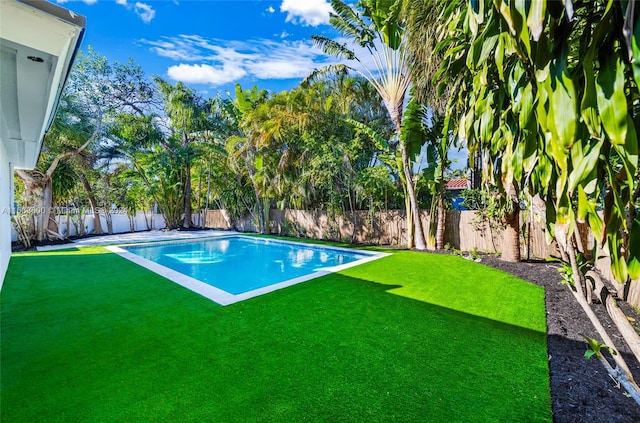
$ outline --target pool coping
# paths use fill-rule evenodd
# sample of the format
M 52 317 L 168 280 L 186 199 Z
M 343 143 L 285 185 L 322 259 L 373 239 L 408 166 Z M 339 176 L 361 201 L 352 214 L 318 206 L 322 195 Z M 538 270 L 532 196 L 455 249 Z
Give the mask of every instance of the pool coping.
M 159 275 L 200 295 L 222 306 L 229 305 L 314 279 L 352 267 L 392 255 L 388 253 L 376 252 L 319 244 L 314 244 L 284 240 L 249 236 L 238 234 L 224 234 L 187 239 L 178 239 L 152 242 L 119 244 L 104 247 L 110 251 Z M 160 245 L 203 241 L 230 237 L 257 240 L 266 240 L 270 242 L 287 244 L 300 245 L 350 252 L 356 252 L 367 255 L 368 257 L 341 265 L 324 268 L 315 272 L 238 294 L 232 294 L 216 287 L 125 250 L 123 247 L 134 246 Z

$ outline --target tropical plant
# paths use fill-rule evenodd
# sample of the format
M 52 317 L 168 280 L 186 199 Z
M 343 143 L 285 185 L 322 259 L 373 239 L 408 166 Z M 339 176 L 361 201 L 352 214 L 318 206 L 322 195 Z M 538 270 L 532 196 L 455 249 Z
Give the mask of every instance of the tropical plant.
M 448 95 L 438 95 L 437 90 L 438 86 L 434 78 L 438 71 L 442 58 L 442 52 L 437 50 L 438 37 L 441 26 L 441 11 L 451 4 L 449 0 L 402 0 L 400 15 L 403 21 L 406 34 L 405 48 L 408 56 L 409 70 L 412 84 L 413 96 L 419 104 L 427 106 L 435 112 L 441 115 L 445 114 L 447 106 Z
M 126 112 L 137 112 L 154 103 L 153 89 L 140 68 L 131 61 L 127 64 L 111 63 L 104 57 L 99 55 L 89 47 L 88 53 L 78 55 L 63 94 L 57 114 L 50 131 L 45 140 L 44 151 L 35 171 L 17 170 L 17 174 L 25 183 L 25 193 L 42 213 L 35 215 L 35 237 L 40 241 L 53 236 L 59 237 L 51 213 L 54 202 L 53 185 L 59 165 L 66 161 L 80 161 L 85 168 L 93 164 L 83 159 L 92 155 L 98 143 L 111 125 L 116 114 Z M 87 197 L 94 199 L 89 182 L 84 176 L 80 167 L 74 174 L 83 182 Z M 100 221 L 98 217 L 95 221 L 97 233 L 101 232 Z M 97 216 L 97 203 L 92 202 L 93 213 Z
M 146 188 L 145 195 L 152 197 L 164 219 L 166 226 L 171 229 L 180 227 L 184 222 L 183 218 L 185 202 L 184 182 L 185 178 L 184 168 L 183 146 L 175 136 L 167 135 L 157 124 L 157 120 L 153 114 L 143 115 L 124 113 L 117 116 L 115 123 L 110 127 L 110 139 L 114 142 L 108 155 L 112 159 L 120 159 L 125 160 L 132 170 L 142 182 Z
M 351 70 L 357 72 L 373 85 L 381 97 L 394 125 L 397 139 L 401 141 L 402 121 L 405 98 L 410 85 L 410 75 L 408 69 L 408 56 L 405 49 L 405 38 L 399 15 L 401 2 L 395 1 L 360 0 L 357 4 L 357 10 L 340 0 L 331 0 L 331 5 L 335 13 L 331 13 L 330 24 L 352 43 L 352 47 L 323 36 L 312 36 L 313 41 L 326 53 L 350 61 L 355 61 L 354 67 L 343 64 L 330 66 L 312 73 L 306 80 L 312 80 L 329 73 L 345 73 Z M 413 223 L 408 232 L 408 246 L 423 250 L 426 246 L 415 187 L 416 182 L 413 175 L 411 163 L 412 157 L 418 154 L 420 149 L 400 141 L 396 144 L 400 154 L 401 174 L 409 200 L 407 215 L 412 217 Z M 372 67 L 368 65 L 369 60 L 375 63 Z
M 22 181 L 24 187 L 22 203 L 27 206 L 32 212 L 26 220 L 34 223 L 33 231 L 29 231 L 39 242 L 52 237 L 62 238 L 54 219 L 53 212 L 55 202 L 63 200 L 73 188 L 74 183 L 79 177 L 70 164 L 69 160 L 78 155 L 95 141 L 98 137 L 101 126 L 92 127 L 93 122 L 80 105 L 68 93 L 61 99 L 56 119 L 50 131 L 46 136 L 43 150 L 35 169 L 30 171 L 16 168 L 16 173 Z
M 156 76 L 154 79 L 162 96 L 165 114 L 168 119 L 167 126 L 173 139 L 174 153 L 180 160 L 179 164 L 184 196 L 184 215 L 181 227 L 188 228 L 193 227 L 192 216 L 192 164 L 202 152 L 201 144 L 205 142 L 210 128 L 208 116 L 209 108 L 203 100 L 192 90 L 180 82 L 173 85 Z
M 269 98 L 266 90 L 258 90 L 258 86 L 253 86 L 251 90 L 243 90 L 238 83 L 235 88 L 236 92 L 235 102 L 229 104 L 233 116 L 239 132 L 227 138 L 226 145 L 230 166 L 238 173 L 246 174 L 252 186 L 255 197 L 255 207 L 257 211 L 255 215 L 260 233 L 266 233 L 269 208 L 268 196 L 265 191 L 267 184 L 264 173 L 264 156 L 261 150 L 262 144 L 260 140 L 262 133 L 262 128 L 251 125 L 249 118 L 250 113 Z M 247 207 L 248 211 L 253 213 L 254 207 Z
M 445 37 L 441 45 L 445 59 L 441 69 L 444 82 L 454 87 L 456 105 L 460 116 L 459 135 L 466 140 L 471 152 L 478 151 L 482 154 L 484 179 L 498 187 L 507 204 L 511 203 L 516 211 L 516 191 L 525 190 L 545 203 L 548 234 L 557 241 L 564 261 L 572 265 L 572 292 L 606 344 L 612 348 L 614 344 L 590 306 L 591 296 L 598 284 L 581 273 L 578 266 L 578 221 L 586 221 L 601 248 L 609 251 L 615 279 L 630 286 L 630 280 L 640 276 L 640 248 L 634 248 L 640 240 L 640 222 L 636 217 L 633 197 L 638 178 L 638 66 L 631 63 L 631 57 L 640 60 L 640 53 L 633 43 L 640 34 L 622 31 L 637 26 L 639 10 L 634 9 L 634 2 L 601 1 L 585 2 L 516 2 L 475 0 L 467 2 L 453 2 L 445 12 Z M 604 365 L 640 404 L 640 392 L 620 354 L 614 354 L 616 370 Z M 640 344 L 636 335 L 627 340 L 633 351 Z M 625 326 L 626 318 L 615 322 Z M 601 206 L 604 212 L 602 218 L 598 211 Z

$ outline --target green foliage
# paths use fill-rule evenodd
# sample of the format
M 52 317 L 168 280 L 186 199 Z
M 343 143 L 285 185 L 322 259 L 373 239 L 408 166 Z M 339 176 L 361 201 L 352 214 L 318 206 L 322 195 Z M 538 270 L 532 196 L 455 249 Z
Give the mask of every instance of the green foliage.
M 53 195 L 56 202 L 60 204 L 69 198 L 79 180 L 78 174 L 70 162 L 65 160 L 60 162 L 56 169 L 55 176 L 52 181 Z
M 400 139 L 405 146 L 407 153 L 412 160 L 419 154 L 428 137 L 427 131 L 425 127 L 424 120 L 426 119 L 424 107 L 417 102 L 413 96 L 411 96 L 406 106 L 402 122 L 402 127 L 400 135 Z
M 489 200 L 488 190 L 475 188 L 473 189 L 466 189 L 461 191 L 460 195 L 463 199 L 462 206 L 469 210 L 483 210 L 487 208 Z
M 376 32 L 381 33 L 383 42 L 394 50 L 399 48 L 403 39 L 403 29 L 400 24 L 399 15 L 401 2 L 394 0 L 360 0 L 358 4 L 363 10 L 363 15 L 370 19 L 373 23 Z M 332 1 L 333 4 L 339 2 Z
M 362 0 L 352 7 L 341 0 L 330 0 L 335 13 L 331 13 L 330 24 L 345 38 L 364 49 L 357 54 L 346 44 L 320 36 L 312 36 L 313 41 L 326 53 L 342 59 L 355 60 L 358 66 L 351 68 L 343 64 L 339 69 L 356 71 L 373 86 L 380 96 L 394 126 L 396 139 L 401 141 L 388 152 L 395 157 L 395 167 L 398 171 L 405 196 L 405 204 L 410 228 L 407 235 L 407 246 L 425 249 L 424 235 L 419 214 L 419 205 L 411 162 L 412 157 L 418 149 L 416 143 L 420 142 L 416 125 L 407 130 L 411 133 L 403 135 L 402 125 L 405 99 L 410 85 L 409 56 L 404 46 L 405 34 L 400 15 L 402 2 L 398 0 L 389 0 L 377 1 Z M 304 80 L 307 84 L 314 77 Z M 313 74 L 325 74 L 322 70 Z M 408 146 L 413 151 L 407 152 Z
M 573 3 L 572 11 L 559 4 L 540 0 L 530 7 L 521 2 L 479 0 L 472 3 L 458 2 L 444 12 L 443 19 L 449 22 L 439 47 L 445 57 L 438 76 L 442 84 L 452 87 L 456 106 L 460 116 L 459 135 L 466 140 L 470 153 L 482 151 L 484 180 L 498 189 L 499 197 L 506 199 L 510 188 L 525 189 L 532 195 L 539 195 L 546 203 L 549 234 L 572 235 L 578 221 L 587 221 L 599 243 L 606 242 L 611 253 L 613 274 L 621 283 L 639 272 L 635 255 L 623 254 L 631 241 L 635 245 L 638 232 L 626 217 L 631 209 L 631 196 L 638 179 L 638 89 L 623 32 L 625 24 L 637 22 L 640 11 L 636 8 L 634 16 L 627 16 L 623 2 L 601 1 Z M 598 208 L 604 208 L 604 220 L 598 214 Z
M 400 144 L 396 126 L 378 87 L 362 76 L 355 77 L 344 74 L 280 93 L 268 93 L 255 87 L 244 90 L 237 85 L 234 98 L 203 99 L 197 92 L 182 83 L 170 83 L 160 78 L 148 78 L 133 61 L 123 64 L 110 61 L 89 48 L 87 53 L 79 55 L 43 151 L 40 170 L 57 155 L 81 146 L 101 122 L 98 142 L 88 147 L 85 153 L 70 161 L 70 166 L 53 174 L 65 179 L 56 182 L 55 202 L 71 201 L 78 206 L 88 206 L 92 195 L 100 202 L 115 204 L 131 213 L 156 204 L 171 228 L 180 226 L 180 216 L 196 205 L 226 209 L 232 219 L 253 215 L 267 217 L 267 207 L 325 209 L 340 213 L 367 209 L 372 213 L 376 210 L 401 207 L 404 179 L 401 156 L 395 151 Z M 372 54 L 402 53 L 397 43 L 402 33 L 395 2 L 364 2 L 361 8 L 334 1 L 334 9 L 344 22 L 343 29 L 361 38 Z M 414 101 L 407 113 L 416 115 L 407 121 L 405 141 L 415 158 L 422 142 L 420 108 Z M 402 118 L 406 72 L 393 68 L 401 84 L 390 84 L 388 93 L 394 95 L 395 118 Z M 78 178 L 84 176 L 91 190 L 86 192 Z M 365 75 L 370 79 L 379 75 L 375 70 Z M 386 39 L 389 45 L 377 51 Z M 394 65 L 383 60 L 383 67 Z
M 615 349 L 594 339 L 582 334 L 583 338 L 587 341 L 589 348 L 584 354 L 585 359 L 589 359 L 594 356 L 598 358 L 603 357 L 601 352 L 604 347 L 612 355 L 618 354 Z
M 562 277 L 561 283 L 569 286 L 574 287 L 576 282 L 571 263 L 556 257 L 551 257 L 546 259 L 548 262 L 556 262 L 560 264 L 560 266 L 557 270 Z M 594 263 L 594 259 L 589 259 L 582 253 L 577 253 L 576 260 L 579 272 L 583 275 L 588 271 L 593 269 Z
M 218 102 L 219 115 L 228 116 L 229 124 L 226 132 L 226 158 L 230 172 L 237 175 L 237 184 L 251 189 L 254 193 L 243 200 L 240 209 L 249 210 L 259 219 L 256 198 L 268 199 L 279 208 L 318 208 L 332 210 L 340 213 L 363 208 L 381 208 L 396 198 L 396 189 L 387 167 L 377 165 L 376 157 L 385 142 L 382 135 L 377 139 L 366 136 L 361 130 L 366 127 L 376 134 L 388 135 L 390 124 L 376 92 L 360 78 L 346 77 L 334 81 L 330 80 L 306 85 L 296 89 L 263 97 L 257 89 L 236 91 L 244 96 L 243 105 L 231 106 L 230 113 L 228 103 Z M 362 125 L 359 130 L 353 124 Z M 367 126 L 359 121 L 367 121 Z M 240 113 L 242 107 L 246 112 Z

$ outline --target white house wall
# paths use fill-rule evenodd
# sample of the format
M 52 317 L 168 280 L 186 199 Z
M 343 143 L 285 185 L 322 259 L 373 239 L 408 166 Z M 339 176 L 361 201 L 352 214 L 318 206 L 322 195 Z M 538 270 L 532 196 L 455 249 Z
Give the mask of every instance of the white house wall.
M 10 212 L 12 197 L 13 169 L 33 169 L 38 159 L 44 135 L 51 123 L 65 82 L 83 37 L 86 25 L 86 18 L 50 2 L 38 0 L 0 0 L 0 279 L 3 283 L 10 259 L 12 234 Z
M 13 180 L 8 157 L 2 142 L 0 142 L 0 277 L 0 289 L 1 289 L 8 266 L 11 254 L 11 242 L 12 238 L 11 234 L 12 230 L 10 211 L 11 191 Z

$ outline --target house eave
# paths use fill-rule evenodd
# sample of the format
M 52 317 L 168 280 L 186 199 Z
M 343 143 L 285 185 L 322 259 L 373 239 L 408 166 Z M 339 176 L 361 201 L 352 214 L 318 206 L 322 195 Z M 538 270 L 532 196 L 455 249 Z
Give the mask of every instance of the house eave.
M 59 6 L 44 1 L 22 0 L 0 0 L 0 38 L 1 46 L 0 73 L 1 80 L 0 93 L 0 138 L 7 152 L 9 161 L 14 168 L 32 169 L 36 165 L 42 146 L 44 136 L 51 126 L 62 91 L 70 72 L 73 61 L 80 47 L 86 26 L 85 18 Z

